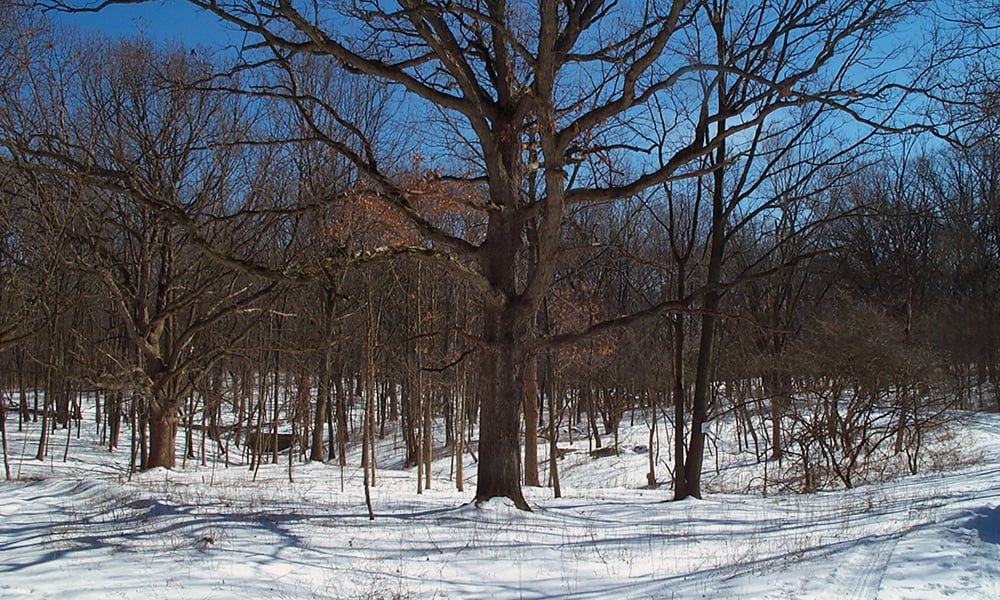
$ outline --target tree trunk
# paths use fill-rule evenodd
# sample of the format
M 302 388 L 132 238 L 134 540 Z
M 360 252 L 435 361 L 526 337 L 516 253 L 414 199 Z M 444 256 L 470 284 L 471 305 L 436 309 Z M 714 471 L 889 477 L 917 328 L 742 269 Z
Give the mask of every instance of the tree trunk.
M 6 478 L 8 481 L 12 479 L 11 471 L 8 456 L 8 446 L 6 424 L 6 400 L 0 397 L 0 444 L 2 444 L 3 460 Z
M 53 389 L 51 370 L 46 374 L 46 386 L 42 411 L 42 424 L 37 452 L 35 458 L 38 461 L 44 461 L 48 448 L 48 435 L 51 401 L 51 397 L 50 390 Z M 36 415 L 37 413 L 37 402 L 36 404 Z
M 519 509 L 530 510 L 521 489 L 520 430 L 521 389 L 518 374 L 512 373 L 515 361 L 513 348 L 507 347 L 499 350 L 498 360 L 487 368 L 495 372 L 490 398 L 485 398 L 481 404 L 480 455 L 476 501 L 481 502 L 497 497 L 505 497 L 511 499 Z
M 347 394 L 349 393 L 345 386 L 344 379 L 345 375 L 342 371 L 336 383 L 336 424 L 337 450 L 339 465 L 342 467 L 346 466 L 346 453 L 349 434 L 348 427 L 347 404 Z M 333 451 L 332 446 L 332 435 L 331 438 L 331 455 Z
M 691 430 L 681 486 L 675 489 L 675 498 L 679 499 L 689 496 L 702 498 L 700 486 L 705 444 L 705 435 L 704 424 L 707 423 L 708 405 L 710 399 L 711 373 L 713 362 L 715 329 L 717 318 L 715 314 L 719 305 L 719 295 L 711 292 L 707 296 L 704 306 L 705 313 L 702 318 L 702 328 L 695 379 L 695 387 L 693 400 Z
M 530 326 L 541 296 L 537 291 L 544 286 L 535 285 L 535 296 L 519 286 L 518 255 L 524 248 L 525 223 L 518 218 L 499 216 L 491 218 L 487 231 L 487 238 L 483 245 L 483 267 L 495 294 L 485 299 L 483 310 L 483 332 L 486 349 L 482 373 L 482 389 L 484 393 L 480 403 L 480 457 L 476 503 L 496 497 L 507 497 L 521 510 L 531 510 L 522 494 L 521 430 L 521 411 L 524 401 L 524 382 Z M 494 194 L 498 204 L 516 205 L 517 191 L 512 189 L 506 194 Z M 551 274 L 536 271 L 528 275 L 538 281 L 551 281 Z M 534 267 L 544 261 L 540 256 Z M 515 147 L 508 148 L 513 154 Z
M 595 413 L 595 404 L 593 398 L 594 391 L 590 383 L 584 383 L 586 387 L 582 390 L 585 400 L 588 423 L 590 434 L 593 441 L 593 448 L 601 449 L 603 445 L 599 430 L 597 425 Z
M 546 364 L 546 387 L 548 399 L 549 461 L 549 476 L 555 498 L 562 498 L 558 468 L 558 437 L 559 433 L 556 406 L 556 399 L 557 395 L 554 373 L 553 373 L 551 357 L 547 357 Z
M 538 438 L 537 434 L 539 417 L 538 402 L 538 383 L 537 362 L 536 358 L 529 358 L 525 366 L 524 385 L 524 421 L 525 425 L 524 470 L 524 485 L 536 487 L 540 486 L 538 474 Z
M 312 436 L 310 448 L 310 461 L 323 462 L 326 456 L 323 446 L 324 442 L 324 428 L 327 427 L 327 417 L 331 400 L 330 387 L 330 376 L 329 369 L 324 368 L 319 380 L 315 414 L 313 423 Z M 330 441 L 332 446 L 333 440 Z
M 455 399 L 455 413 L 454 423 L 456 428 L 455 441 L 452 450 L 455 464 L 456 489 L 460 492 L 464 492 L 464 464 L 463 466 L 465 443 L 465 434 L 464 401 L 465 391 L 464 386 L 456 386 L 457 391 Z
M 780 463 L 783 457 L 783 444 L 781 424 L 783 416 L 788 409 L 790 403 L 789 400 L 790 384 L 784 374 L 772 373 L 770 377 L 772 385 L 769 391 L 771 398 L 771 425 L 772 459 Z
M 124 400 L 122 391 L 115 391 L 106 398 L 106 407 L 107 409 L 109 400 L 113 403 L 110 407 L 108 418 L 110 429 L 108 439 L 108 448 L 110 452 L 118 447 L 120 440 L 121 423 L 123 416 L 123 408 Z
M 712 370 L 714 363 L 714 340 L 721 298 L 721 292 L 709 291 L 703 297 L 700 338 L 695 376 L 690 439 L 684 469 L 683 479 L 675 489 L 675 498 L 702 497 L 700 486 L 705 444 L 705 427 L 708 415 L 708 405 L 711 398 Z M 722 270 L 727 233 L 728 210 L 726 205 L 725 164 L 727 158 L 725 138 L 726 121 L 723 117 L 717 123 L 717 137 L 722 138 L 713 158 L 712 216 L 710 226 L 710 240 L 706 282 L 710 287 L 722 281 Z M 723 14 L 712 23 L 716 33 L 718 56 L 721 62 L 727 55 L 724 28 Z M 717 89 L 718 113 L 724 115 L 728 110 L 726 98 L 728 93 L 725 75 L 721 73 L 716 82 Z
M 24 355 L 23 351 L 18 350 L 16 354 L 19 392 L 19 413 L 18 432 L 22 431 L 25 423 L 31 421 L 31 413 L 29 409 L 27 397 L 27 388 L 25 378 Z M 37 395 L 37 384 L 34 391 Z
M 503 315 L 494 307 L 487 307 L 485 337 L 491 348 L 483 366 L 483 381 L 486 394 L 481 403 L 480 422 L 480 457 L 476 503 L 499 497 L 507 497 L 521 510 L 530 510 L 521 490 L 520 414 L 524 396 L 523 378 L 526 361 L 522 336 L 517 335 L 519 329 L 507 315 Z
M 671 326 L 673 339 L 672 392 L 674 419 L 673 454 L 674 462 L 673 482 L 676 500 L 687 496 L 687 491 L 684 474 L 685 450 L 686 395 L 687 377 L 685 371 L 686 333 L 686 317 L 682 314 L 673 315 Z M 671 245 L 677 265 L 676 294 L 679 299 L 687 294 L 687 263 L 692 246 L 688 245 L 687 250 L 682 253 L 678 251 L 675 239 L 675 231 L 673 219 L 671 219 Z M 694 240 L 694 232 L 689 239 Z
M 423 397 L 423 423 L 422 444 L 422 456 L 424 464 L 425 489 L 431 489 L 432 475 L 431 468 L 433 460 L 433 396 L 429 390 Z
M 418 479 L 419 481 L 423 466 L 420 459 L 421 437 L 421 416 L 420 405 L 423 385 L 419 359 L 415 353 L 412 359 L 406 361 L 408 372 L 406 386 L 401 397 L 402 433 L 405 447 L 404 468 L 418 467 Z
M 647 473 L 647 484 L 652 490 L 658 487 L 655 470 L 655 457 L 654 444 L 657 438 L 657 431 L 658 423 L 657 414 L 658 408 L 656 400 L 659 391 L 655 390 L 651 390 L 648 394 L 649 400 L 649 408 L 651 411 L 651 423 L 648 436 L 647 457 L 649 470 Z
M 149 431 L 148 438 L 149 448 L 146 462 L 144 464 L 144 469 L 150 469 L 158 467 L 164 467 L 170 469 L 174 468 L 176 463 L 176 455 L 175 442 L 178 429 L 178 419 L 172 410 L 163 408 L 162 402 L 154 401 L 149 406 L 148 427 Z
M 326 287 L 324 291 L 323 320 L 323 347 L 320 379 L 318 383 L 318 395 L 315 414 L 310 451 L 310 460 L 320 462 L 324 460 L 323 444 L 324 440 L 323 431 L 327 424 L 327 416 L 330 409 L 333 350 L 332 345 L 335 294 L 335 290 L 331 287 Z M 332 448 L 334 441 L 331 437 L 330 442 Z
M 675 490 L 675 500 L 690 496 L 701 499 L 700 487 L 705 443 L 704 425 L 707 421 L 708 405 L 711 398 L 712 370 L 714 363 L 714 341 L 721 296 L 718 292 L 710 291 L 705 294 L 702 306 L 701 326 L 692 405 L 691 431 L 682 480 L 678 480 Z M 725 143 L 718 150 L 714 180 L 710 254 L 707 271 L 707 284 L 712 285 L 721 282 L 726 234 L 726 221 L 723 161 L 725 157 Z M 724 121 L 719 124 L 720 131 L 725 126 Z

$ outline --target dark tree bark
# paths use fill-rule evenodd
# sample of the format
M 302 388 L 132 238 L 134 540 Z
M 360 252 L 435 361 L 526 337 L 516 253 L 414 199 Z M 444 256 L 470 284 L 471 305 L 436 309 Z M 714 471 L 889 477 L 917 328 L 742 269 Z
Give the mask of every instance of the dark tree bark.
M 176 452 L 175 445 L 179 422 L 179 418 L 171 402 L 159 402 L 155 400 L 149 403 L 149 412 L 147 420 L 149 429 L 148 440 L 148 453 L 145 464 L 146 469 L 161 467 L 171 469 L 176 466 Z
M 483 388 L 485 396 L 480 405 L 480 455 L 476 501 L 480 502 L 499 497 L 510 498 L 519 509 L 530 510 L 521 490 L 522 474 L 521 449 L 521 412 L 525 395 L 524 374 L 527 364 L 526 344 L 528 340 L 529 320 L 534 313 L 507 302 L 489 301 L 485 303 L 484 328 L 484 339 L 487 349 L 483 369 Z M 516 250 L 510 246 L 520 242 L 520 227 L 501 228 L 508 235 L 498 237 L 503 246 L 490 246 L 495 260 L 489 267 L 498 288 L 508 291 L 507 297 L 516 296 L 515 258 Z
M 323 451 L 324 437 L 324 430 L 327 426 L 328 414 L 332 407 L 333 342 L 335 307 L 336 296 L 335 289 L 329 285 L 323 289 L 322 304 L 322 315 L 321 366 L 318 384 L 318 394 L 314 416 L 310 453 L 310 460 L 322 462 L 326 457 Z M 330 441 L 331 453 L 334 446 L 334 440 L 332 435 Z
M 8 455 L 8 444 L 6 424 L 7 410 L 7 403 L 5 398 L 0 397 L 0 444 L 2 444 L 3 460 L 5 472 L 5 476 L 7 480 L 11 480 L 12 478 Z
M 536 487 L 540 486 L 538 474 L 538 433 L 539 417 L 538 394 L 538 373 L 537 358 L 529 357 L 525 366 L 524 385 L 524 416 L 525 430 L 524 441 L 525 445 L 524 452 L 524 485 Z
M 511 343 L 492 346 L 485 364 L 484 380 L 487 384 L 487 394 L 492 398 L 482 403 L 480 421 L 480 457 L 476 501 L 481 502 L 500 497 L 510 498 L 519 509 L 530 510 L 521 490 L 521 472 L 520 431 L 523 394 L 523 378 L 524 360 L 523 351 Z

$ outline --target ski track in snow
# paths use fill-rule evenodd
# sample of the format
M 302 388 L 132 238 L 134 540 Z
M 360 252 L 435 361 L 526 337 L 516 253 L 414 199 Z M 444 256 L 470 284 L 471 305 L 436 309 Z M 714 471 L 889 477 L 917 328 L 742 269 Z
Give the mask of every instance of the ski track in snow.
M 845 577 L 847 597 L 853 600 L 872 600 L 877 599 L 882 580 L 894 549 L 898 540 L 897 536 L 893 535 L 885 538 L 868 542 L 861 542 L 855 546 Z

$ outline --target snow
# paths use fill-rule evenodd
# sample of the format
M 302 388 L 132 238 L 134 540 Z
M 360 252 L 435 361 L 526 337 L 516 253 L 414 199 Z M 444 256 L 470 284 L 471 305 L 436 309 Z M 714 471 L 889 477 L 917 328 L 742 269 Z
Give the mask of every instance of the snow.
M 323 598 L 391 599 L 400 598 L 883 598 L 887 599 L 1000 598 L 1000 415 L 968 415 L 959 427 L 969 460 L 955 455 L 957 467 L 845 490 L 803 495 L 709 493 L 704 500 L 670 501 L 669 489 L 644 489 L 647 457 L 629 449 L 648 440 L 644 425 L 621 428 L 621 456 L 593 459 L 586 453 L 586 442 L 560 462 L 564 498 L 554 499 L 549 488 L 526 489 L 533 513 L 521 512 L 500 498 L 477 506 L 471 502 L 476 465 L 466 456 L 466 492 L 456 492 L 447 455 L 435 463 L 433 488 L 417 495 L 415 470 L 379 469 L 372 493 L 376 519 L 369 521 L 358 467 L 296 463 L 289 483 L 287 455 L 280 465 L 262 465 L 256 475 L 245 467 L 189 461 L 186 469 L 152 471 L 127 477 L 127 448 L 111 454 L 97 445 L 92 416 L 84 422 L 80 440 L 72 435 L 68 462 L 62 461 L 67 432 L 56 431 L 49 460 L 33 461 L 38 423 L 18 433 L 15 414 L 7 421 L 14 481 L 0 483 L 0 598 L 182 598 L 186 599 Z M 749 480 L 752 467 L 721 447 L 718 473 L 714 454 L 706 460 L 706 489 L 726 489 L 728 482 Z M 392 465 L 392 441 L 379 450 Z

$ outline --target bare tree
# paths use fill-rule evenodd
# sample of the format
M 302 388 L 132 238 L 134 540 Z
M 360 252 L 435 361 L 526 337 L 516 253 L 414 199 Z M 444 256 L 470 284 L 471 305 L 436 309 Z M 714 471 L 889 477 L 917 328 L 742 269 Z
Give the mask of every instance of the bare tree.
M 61 61 L 62 68 L 38 69 L 7 113 L 5 142 L 20 169 L 58 174 L 58 183 L 75 192 L 75 199 L 84 210 L 69 231 L 77 251 L 75 262 L 101 282 L 128 343 L 130 356 L 118 357 L 120 369 L 116 385 L 136 385 L 145 393 L 150 452 L 142 467 L 174 467 L 178 411 L 185 398 L 190 369 L 220 356 L 220 348 L 197 348 L 198 335 L 257 299 L 269 289 L 201 254 L 174 221 L 155 209 L 178 205 L 203 218 L 245 182 L 235 175 L 239 158 L 220 137 L 240 131 L 238 104 L 223 102 L 224 96 L 191 90 L 189 82 L 208 73 L 204 64 L 182 52 L 160 53 L 147 44 L 124 42 L 117 45 L 78 43 L 72 53 L 54 50 L 35 59 Z M 139 379 L 130 379 L 133 367 Z
M 464 276 L 482 293 L 484 363 L 477 501 L 504 496 L 527 510 L 521 490 L 520 428 L 526 364 L 539 350 L 670 310 L 696 308 L 702 312 L 690 445 L 680 495 L 700 495 L 702 428 L 708 413 L 714 335 L 722 290 L 736 282 L 723 278 L 727 224 L 735 209 L 726 199 L 753 197 L 745 189 L 732 196 L 733 156 L 755 154 L 757 143 L 737 149 L 747 138 L 756 139 L 777 116 L 804 105 L 837 112 L 871 128 L 903 129 L 895 111 L 918 83 L 899 83 L 899 63 L 873 55 L 876 40 L 924 4 L 916 1 L 865 1 L 749 3 L 718 0 L 614 3 L 601 0 L 514 2 L 495 0 L 451 2 L 358 2 L 332 7 L 281 0 L 275 4 L 189 1 L 260 40 L 260 66 L 284 65 L 285 85 L 259 91 L 291 101 L 312 126 L 312 135 L 352 161 L 365 176 L 365 185 L 407 220 L 422 240 L 406 252 L 448 266 Z M 531 325 L 555 277 L 565 239 L 563 224 L 568 210 L 587 204 L 613 202 L 678 179 L 704 176 L 711 192 L 711 228 L 706 281 L 683 297 L 667 299 L 642 311 L 541 341 Z M 483 192 L 468 197 L 468 206 L 486 225 L 473 236 L 430 220 L 374 143 L 333 106 L 298 84 L 299 73 L 286 67 L 296 55 L 326 57 L 350 73 L 390 82 L 408 94 L 396 123 L 425 133 L 429 146 L 457 149 L 430 171 L 440 180 L 478 184 Z M 674 123 L 662 161 L 649 161 L 647 147 L 635 141 L 654 98 Z M 179 220 L 188 220 L 174 200 L 163 200 L 164 209 Z

